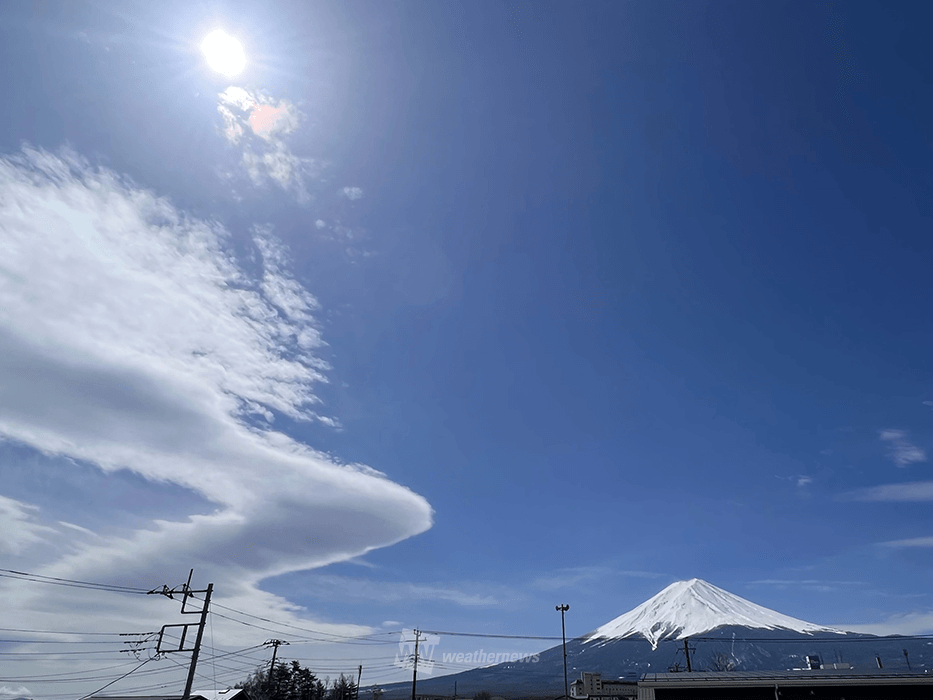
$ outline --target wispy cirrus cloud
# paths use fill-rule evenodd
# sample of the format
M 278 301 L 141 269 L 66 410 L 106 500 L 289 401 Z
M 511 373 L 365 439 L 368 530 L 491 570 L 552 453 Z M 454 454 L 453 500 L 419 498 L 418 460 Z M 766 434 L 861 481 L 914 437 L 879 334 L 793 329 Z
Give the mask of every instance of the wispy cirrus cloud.
M 766 586 L 775 587 L 780 589 L 797 588 L 819 592 L 835 592 L 847 587 L 860 586 L 865 585 L 865 582 L 857 581 L 823 580 L 813 579 L 797 580 L 777 579 L 764 579 L 747 582 L 747 585 L 751 587 L 759 587 Z
M 913 463 L 926 462 L 927 458 L 925 451 L 911 442 L 906 431 L 897 429 L 886 429 L 879 431 L 879 438 L 888 444 L 888 455 L 898 467 L 906 467 Z
M 609 566 L 585 566 L 561 568 L 550 573 L 536 578 L 529 584 L 531 588 L 546 591 L 555 591 L 576 586 L 588 581 L 594 581 L 599 579 L 615 577 L 640 578 L 658 578 L 665 575 L 659 573 L 636 570 L 615 569 Z
M 893 484 L 888 484 L 852 491 L 841 496 L 842 500 L 865 501 L 873 501 L 910 502 L 933 501 L 933 481 L 919 481 Z
M 882 546 L 894 548 L 933 547 L 933 536 L 925 536 L 923 537 L 919 537 L 883 542 Z
M 846 623 L 842 628 L 855 632 L 882 636 L 891 635 L 913 635 L 928 634 L 933 632 L 933 612 L 926 611 L 918 612 L 892 615 L 882 622 L 874 623 L 858 623 L 854 624 Z
M 47 537 L 55 532 L 55 529 L 44 524 L 38 519 L 38 508 L 32 505 L 0 495 L 0 532 L 5 533 L 0 540 L 0 553 L 8 556 L 21 554 L 28 548 L 46 542 Z
M 301 114 L 297 107 L 287 100 L 277 100 L 233 86 L 218 95 L 218 109 L 223 121 L 223 134 L 230 143 L 242 146 L 242 166 L 254 184 L 261 185 L 270 179 L 285 190 L 294 192 L 300 200 L 308 199 L 306 176 L 317 167 L 313 160 L 296 156 L 286 143 L 286 137 L 297 129 L 301 121 Z
M 444 601 L 467 607 L 487 607 L 501 604 L 504 590 L 501 586 L 497 588 L 499 595 L 489 591 L 489 584 L 480 584 L 455 586 L 417 582 L 404 582 L 380 581 L 342 576 L 315 575 L 302 583 L 302 593 L 321 600 L 350 601 L 371 601 L 383 603 L 406 601 L 433 600 Z
M 191 218 L 151 192 L 129 185 L 113 172 L 94 168 L 77 156 L 27 149 L 20 155 L 0 160 L 0 438 L 48 456 L 62 456 L 109 473 L 127 469 L 154 482 L 170 482 L 200 494 L 214 509 L 180 518 L 150 520 L 143 528 L 121 529 L 119 522 L 96 538 L 57 522 L 54 511 L 43 513 L 29 503 L 7 497 L 0 502 L 5 545 L 30 557 L 30 570 L 51 576 L 142 585 L 172 579 L 194 566 L 200 580 L 216 582 L 218 601 L 288 620 L 301 618 L 303 610 L 258 586 L 266 577 L 349 559 L 415 535 L 432 526 L 432 511 L 426 500 L 367 466 L 344 464 L 270 427 L 278 414 L 297 422 L 333 422 L 321 413 L 316 387 L 328 380 L 329 364 L 319 355 L 324 345 L 315 317 L 320 305 L 289 273 L 287 253 L 268 228 L 255 228 L 253 244 L 262 271 L 246 272 L 225 245 L 229 235 L 218 224 Z M 108 599 L 83 607 L 70 600 L 71 589 L 41 591 L 26 582 L 3 579 L 0 586 L 10 626 L 58 625 L 94 608 L 112 626 L 153 625 L 136 601 L 121 606 Z M 63 545 L 55 533 L 71 535 Z
M 363 190 L 359 187 L 355 187 L 347 186 L 342 189 L 341 192 L 347 199 L 351 200 L 357 200 L 362 198 L 364 194 Z

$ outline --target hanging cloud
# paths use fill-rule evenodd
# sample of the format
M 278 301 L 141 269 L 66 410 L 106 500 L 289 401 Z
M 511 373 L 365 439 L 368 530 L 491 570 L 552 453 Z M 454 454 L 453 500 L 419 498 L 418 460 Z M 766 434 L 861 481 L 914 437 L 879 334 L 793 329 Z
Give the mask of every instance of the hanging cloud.
M 129 184 L 112 172 L 92 168 L 78 156 L 27 149 L 19 156 L 0 159 L 0 437 L 48 456 L 61 456 L 111 472 L 127 469 L 152 481 L 176 484 L 201 495 L 214 509 L 180 518 L 148 521 L 142 529 L 113 529 L 92 538 L 25 503 L 8 498 L 0 500 L 5 546 L 13 552 L 29 550 L 33 566 L 48 575 L 91 580 L 150 582 L 194 566 L 203 580 L 214 580 L 226 601 L 292 620 L 299 610 L 284 600 L 258 589 L 266 577 L 349 559 L 420 533 L 431 526 L 432 510 L 423 498 L 364 465 L 344 465 L 285 434 L 263 427 L 277 413 L 299 422 L 333 420 L 322 416 L 315 388 L 327 380 L 328 363 L 318 355 L 324 344 L 315 319 L 318 301 L 289 274 L 287 252 L 268 229 L 256 229 L 253 239 L 263 267 L 258 276 L 245 272 L 224 245 L 229 235 L 219 224 L 190 218 L 165 200 Z M 76 613 L 74 603 L 30 585 L 5 579 L 0 584 L 10 624 L 35 626 Z M 139 607 L 108 604 L 108 620 L 140 620 Z M 29 610 L 30 620 L 16 620 L 20 610 Z M 47 540 L 51 550 L 30 546 Z

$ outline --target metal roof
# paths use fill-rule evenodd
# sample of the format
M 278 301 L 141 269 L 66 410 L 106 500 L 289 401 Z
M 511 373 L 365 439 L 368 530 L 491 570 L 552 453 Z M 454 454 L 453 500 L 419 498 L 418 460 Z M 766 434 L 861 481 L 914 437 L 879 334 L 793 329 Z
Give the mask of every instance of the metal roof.
M 644 674 L 638 685 L 649 686 L 677 685 L 682 686 L 731 686 L 773 684 L 777 683 L 791 685 L 846 685 L 863 684 L 867 685 L 886 684 L 929 684 L 933 685 L 933 674 L 909 672 L 858 672 L 850 669 L 844 670 L 827 669 L 822 670 L 756 671 L 739 671 L 715 672 L 711 671 L 668 673 L 654 673 Z

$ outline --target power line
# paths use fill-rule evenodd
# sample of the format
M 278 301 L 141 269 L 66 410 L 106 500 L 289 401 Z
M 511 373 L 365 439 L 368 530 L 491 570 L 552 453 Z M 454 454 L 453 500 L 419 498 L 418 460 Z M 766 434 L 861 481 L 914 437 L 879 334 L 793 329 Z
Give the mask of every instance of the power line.
M 50 678 L 64 676 L 69 676 L 73 671 L 67 672 L 46 674 L 42 676 L 26 676 L 11 678 L 0 678 L 0 682 L 17 682 L 40 681 Z M 87 669 L 83 672 L 88 673 L 92 673 L 124 667 L 135 663 L 131 661 L 110 666 L 92 669 Z
M 428 630 L 424 630 L 427 634 L 464 637 L 485 638 L 495 638 L 512 639 L 535 640 L 561 641 L 563 637 L 557 636 L 539 636 L 531 635 L 499 634 L 460 632 Z M 585 637 L 570 638 L 570 641 L 584 640 Z
M 18 628 L 0 628 L 0 631 L 7 632 L 18 632 L 40 634 L 80 635 L 91 636 L 91 635 L 104 636 L 129 636 L 155 634 L 153 632 L 131 633 L 116 633 L 102 632 L 80 631 L 41 630 Z
M 23 644 L 106 644 L 110 644 L 114 643 L 114 640 L 74 640 L 69 641 L 53 640 L 46 639 L 42 640 L 16 639 L 0 639 L 0 643 Z M 126 644 L 130 644 L 132 642 L 123 642 Z
M 149 592 L 144 589 L 113 584 L 108 584 L 69 579 L 7 569 L 0 567 L 0 576 L 19 580 L 65 586 L 98 590 L 109 592 L 114 592 L 134 594 L 145 594 Z
M 240 615 L 272 624 L 294 629 L 311 634 L 322 635 L 334 638 L 333 640 L 314 640 L 317 641 L 332 641 L 339 644 L 336 640 L 343 639 L 352 642 L 358 642 L 369 641 L 375 644 L 397 643 L 394 641 L 383 641 L 375 639 L 375 637 L 391 634 L 398 634 L 398 631 L 390 632 L 385 632 L 363 635 L 352 636 L 348 635 L 342 635 L 301 627 L 288 623 L 276 621 L 229 607 L 215 602 L 214 606 Z M 233 619 L 214 612 L 214 614 L 229 620 L 246 625 L 250 624 L 242 621 Z
M 127 649 L 116 649 L 114 650 L 82 651 L 59 651 L 37 652 L 0 652 L 0 656 L 45 656 L 74 655 L 112 654 L 131 651 Z M 150 650 L 154 647 L 142 647 L 136 651 Z
M 144 666 L 152 660 L 151 658 L 144 661 L 133 669 L 119 677 L 106 684 L 97 690 L 78 699 L 80 700 L 84 700 L 98 693 L 117 682 L 130 675 Z

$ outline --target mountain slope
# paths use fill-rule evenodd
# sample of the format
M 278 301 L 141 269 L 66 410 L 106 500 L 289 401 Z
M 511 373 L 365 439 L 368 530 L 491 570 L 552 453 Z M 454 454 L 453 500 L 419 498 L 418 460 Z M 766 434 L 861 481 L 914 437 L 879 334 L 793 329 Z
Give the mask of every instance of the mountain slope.
M 665 672 L 672 668 L 685 669 L 688 646 L 693 670 L 720 670 L 724 667 L 744 671 L 781 670 L 806 667 L 806 656 L 820 655 L 826 663 L 844 662 L 861 672 L 870 672 L 882 664 L 886 671 L 933 668 L 933 640 L 865 635 L 813 624 L 770 610 L 700 580 L 694 579 L 672 584 L 651 599 L 584 636 L 567 640 L 567 663 L 570 680 L 578 678 L 583 671 L 602 673 L 603 678 L 636 678 L 647 672 Z M 533 662 L 510 662 L 439 677 L 419 677 L 418 694 L 452 695 L 455 684 L 460 697 L 471 697 L 483 690 L 505 697 L 556 696 L 563 694 L 563 648 L 559 645 L 541 652 Z M 384 685 L 385 700 L 407 697 L 411 691 L 411 683 Z
M 699 579 L 675 582 L 641 605 L 603 625 L 585 637 L 585 641 L 643 636 L 656 648 L 659 640 L 672 638 L 680 639 L 705 633 L 726 625 L 769 630 L 787 630 L 807 634 L 820 633 L 845 634 L 845 631 L 817 625 L 790 617 L 751 602 Z

